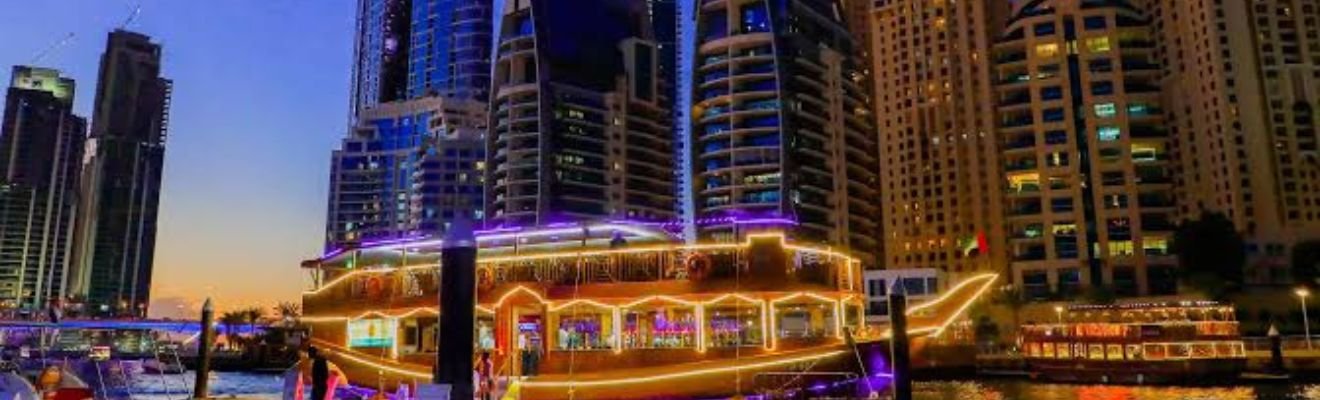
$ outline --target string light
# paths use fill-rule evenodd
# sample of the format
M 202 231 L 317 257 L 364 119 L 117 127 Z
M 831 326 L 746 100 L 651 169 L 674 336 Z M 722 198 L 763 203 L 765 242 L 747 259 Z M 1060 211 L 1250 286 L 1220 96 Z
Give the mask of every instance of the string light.
M 777 366 L 815 361 L 835 357 L 844 354 L 840 349 L 821 353 L 803 356 L 777 359 L 741 365 L 688 370 L 678 372 L 637 377 L 580 381 L 537 381 L 533 380 L 522 382 L 522 386 L 534 388 L 581 387 L 592 387 L 636 384 L 690 377 L 694 377 L 776 367 Z

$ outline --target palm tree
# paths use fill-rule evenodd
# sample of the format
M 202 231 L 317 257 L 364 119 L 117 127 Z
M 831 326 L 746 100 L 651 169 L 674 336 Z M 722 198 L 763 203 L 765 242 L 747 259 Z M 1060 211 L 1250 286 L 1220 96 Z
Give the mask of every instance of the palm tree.
M 274 311 L 285 324 L 291 326 L 296 326 L 300 324 L 301 311 L 301 307 L 298 303 L 290 302 L 281 302 L 274 306 Z
M 237 327 L 243 323 L 245 319 L 243 311 L 239 310 L 229 311 L 222 314 L 219 320 L 220 323 L 224 328 L 227 345 L 231 350 L 237 338 L 235 334 Z
M 255 325 L 264 315 L 264 311 L 259 307 L 252 307 L 241 311 L 244 321 L 248 324 L 249 337 L 255 337 Z

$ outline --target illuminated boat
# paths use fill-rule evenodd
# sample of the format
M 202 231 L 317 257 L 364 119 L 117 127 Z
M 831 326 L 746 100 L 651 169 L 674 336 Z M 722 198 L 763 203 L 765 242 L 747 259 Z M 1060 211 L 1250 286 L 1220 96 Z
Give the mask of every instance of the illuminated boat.
M 1219 303 L 1202 301 L 1130 304 L 1102 306 L 1072 306 L 1060 315 L 1060 321 L 1052 324 L 1030 324 L 1022 328 L 1024 354 L 1033 373 L 1050 380 L 1071 382 L 1132 383 L 1183 383 L 1208 382 L 1217 379 L 1236 379 L 1245 366 L 1246 355 L 1233 308 Z
M 489 353 L 500 376 L 520 377 L 510 389 L 524 398 L 654 398 L 658 396 L 712 397 L 759 392 L 759 387 L 775 383 L 777 374 L 804 372 L 857 376 L 859 357 L 844 342 L 845 330 L 864 337 L 860 261 L 846 254 L 825 248 L 792 244 L 779 234 L 749 235 L 743 243 L 681 244 L 663 230 L 624 224 L 602 224 L 587 226 L 565 226 L 536 230 L 479 232 L 476 351 Z M 305 321 L 312 325 L 313 344 L 326 350 L 354 384 L 391 390 L 398 385 L 429 381 L 436 352 L 439 241 L 419 239 L 367 244 L 303 264 L 314 272 L 316 288 L 303 294 Z M 938 333 L 977 296 L 989 288 L 995 276 L 983 276 L 968 281 L 936 303 L 915 307 L 913 331 L 922 334 Z M 870 336 L 882 341 L 883 331 Z

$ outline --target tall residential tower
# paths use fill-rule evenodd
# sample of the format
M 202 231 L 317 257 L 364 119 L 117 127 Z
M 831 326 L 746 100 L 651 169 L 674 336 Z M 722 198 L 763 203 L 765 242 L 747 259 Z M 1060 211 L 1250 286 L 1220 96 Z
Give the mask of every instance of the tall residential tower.
M 1143 12 L 1123 0 L 1033 0 L 1019 3 L 1009 24 L 995 45 L 996 100 L 1005 192 L 1006 223 L 1013 279 L 1030 299 L 1074 296 L 1089 288 L 1105 288 L 1120 296 L 1173 294 L 1176 288 L 1175 261 L 1168 251 L 1175 219 L 1171 145 L 1160 107 L 1159 75 L 1151 26 Z
M 53 69 L 15 66 L 8 91 L 0 134 L 0 308 L 42 309 L 49 301 L 64 298 L 67 267 L 71 258 L 77 201 L 77 184 L 86 136 L 86 120 L 71 113 L 76 83 Z
M 857 44 L 842 17 L 842 5 L 832 0 L 717 0 L 701 2 L 698 8 L 693 75 L 692 186 L 698 237 L 725 241 L 768 224 L 786 224 L 795 239 L 847 248 L 873 265 L 879 250 L 877 242 L 876 177 L 878 158 L 867 78 L 855 57 Z
M 953 273 L 992 270 L 998 272 L 1006 264 L 998 147 L 995 132 L 991 48 L 993 39 L 1010 10 L 1007 1 L 882 0 L 875 3 L 870 23 L 880 159 L 879 178 L 880 231 L 884 248 L 883 265 L 887 268 L 934 268 Z
M 1197 218 L 1204 210 L 1223 213 L 1231 219 L 1249 242 L 1248 282 L 1260 283 L 1286 283 L 1290 246 L 1300 241 L 1320 239 L 1320 137 L 1314 112 L 1320 102 L 1320 2 L 1312 0 L 1233 1 L 1211 0 L 1150 0 L 1160 36 L 1158 42 L 1163 64 L 1162 85 L 1167 102 L 1166 113 L 1178 164 L 1178 208 L 1183 218 Z
M 664 55 L 647 12 L 648 0 L 506 0 L 500 14 L 502 19 L 492 90 L 490 133 L 487 138 L 488 161 L 485 217 L 488 227 L 537 225 L 607 219 L 672 220 L 676 216 L 674 139 L 671 132 L 670 82 L 665 82 Z
M 161 47 L 142 34 L 117 29 L 109 35 L 105 52 L 101 60 L 88 157 L 81 180 L 83 197 L 78 219 L 75 264 L 70 273 L 70 293 L 85 298 L 90 312 L 99 314 L 145 316 L 150 292 L 159 203 L 172 82 L 161 77 Z

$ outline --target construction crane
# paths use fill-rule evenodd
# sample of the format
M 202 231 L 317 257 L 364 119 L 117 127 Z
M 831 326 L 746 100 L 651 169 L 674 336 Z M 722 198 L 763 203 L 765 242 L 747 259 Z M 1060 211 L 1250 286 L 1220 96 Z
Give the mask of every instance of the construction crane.
M 63 47 L 71 42 L 75 36 L 74 32 L 70 32 L 58 41 L 44 49 L 31 59 L 29 63 L 31 65 L 35 65 L 46 58 L 48 56 L 52 54 L 57 50 Z
M 141 12 L 142 7 L 140 2 L 134 5 L 132 10 L 128 16 L 119 27 L 119 29 L 125 29 L 138 17 Z

